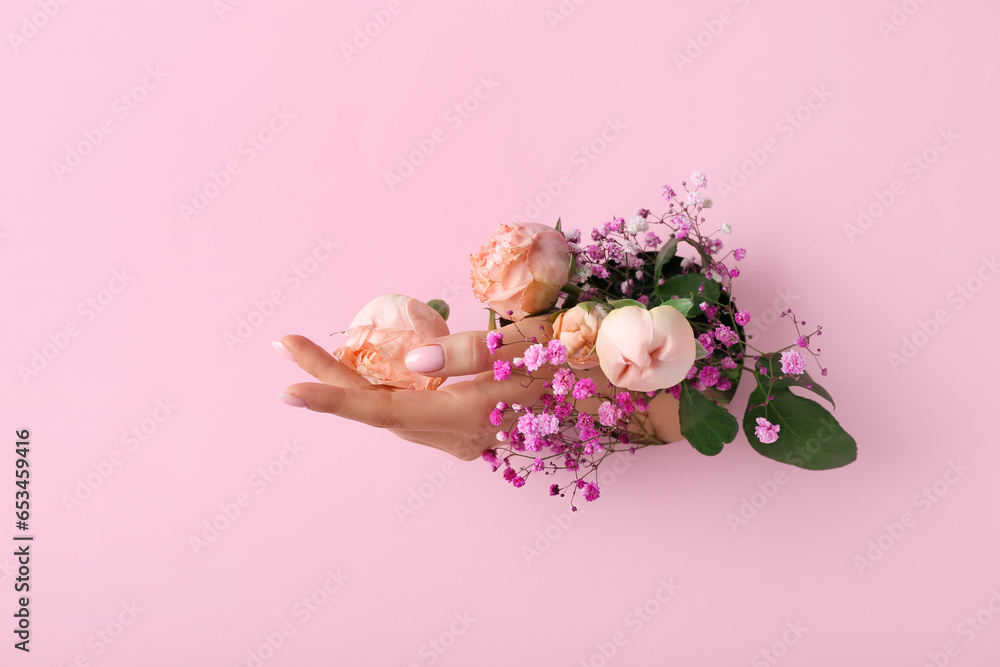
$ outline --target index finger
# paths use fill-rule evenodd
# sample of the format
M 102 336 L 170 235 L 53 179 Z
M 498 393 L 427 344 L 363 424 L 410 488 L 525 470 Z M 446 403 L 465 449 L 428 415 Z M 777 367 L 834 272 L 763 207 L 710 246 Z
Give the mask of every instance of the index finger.
M 310 410 L 332 414 L 380 428 L 420 431 L 447 431 L 449 424 L 457 424 L 457 416 L 468 412 L 459 406 L 454 396 L 448 393 L 431 390 L 377 391 L 315 383 L 302 383 L 289 386 L 285 392 L 302 400 Z

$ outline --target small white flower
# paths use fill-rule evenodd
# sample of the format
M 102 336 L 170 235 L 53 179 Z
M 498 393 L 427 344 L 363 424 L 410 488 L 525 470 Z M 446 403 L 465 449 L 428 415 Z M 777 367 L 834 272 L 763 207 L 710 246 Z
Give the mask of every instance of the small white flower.
M 635 216 L 626 223 L 626 228 L 629 234 L 633 236 L 648 230 L 648 222 L 643 218 L 639 216 Z
M 699 171 L 692 172 L 691 180 L 695 183 L 697 187 L 702 188 L 706 186 L 707 182 L 707 178 L 703 173 Z
M 507 433 L 503 431 L 498 431 L 496 434 L 496 438 L 497 440 L 502 442 L 506 440 L 507 438 Z
M 727 235 L 731 234 L 732 230 L 732 228 L 729 222 L 724 222 L 721 228 L 722 233 L 726 235 Z
M 576 267 L 575 279 L 580 282 L 585 282 L 592 274 L 592 267 L 588 264 L 581 264 Z
M 689 257 L 684 257 L 681 263 L 681 267 L 683 268 L 687 268 L 691 267 L 695 263 L 693 259 Z

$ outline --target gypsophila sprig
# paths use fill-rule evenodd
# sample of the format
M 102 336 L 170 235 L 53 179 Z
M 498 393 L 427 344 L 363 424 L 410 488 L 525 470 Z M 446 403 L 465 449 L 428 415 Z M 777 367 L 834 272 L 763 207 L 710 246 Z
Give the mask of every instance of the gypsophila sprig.
M 641 207 L 628 217 L 614 217 L 590 230 L 589 239 L 578 229 L 563 230 L 557 222 L 558 242 L 537 223 L 502 224 L 489 244 L 472 256 L 474 292 L 492 308 L 488 349 L 497 356 L 507 344 L 497 326 L 511 324 L 531 345 L 510 363 L 499 359 L 493 365 L 495 382 L 542 383 L 544 390 L 538 405 L 497 404 L 489 423 L 507 427 L 497 431 L 497 445 L 481 456 L 513 486 L 522 487 L 532 475 L 545 477 L 549 495 L 569 496 L 573 510 L 579 497 L 590 503 L 600 497 L 599 467 L 611 455 L 632 455 L 644 447 L 662 444 L 649 424 L 649 403 L 664 392 L 678 402 L 681 433 L 697 451 L 713 456 L 736 437 L 739 424 L 727 408 L 744 373 L 750 373 L 756 383 L 743 416 L 743 430 L 752 447 L 767 457 L 813 470 L 843 466 L 856 459 L 856 444 L 821 404 L 791 392 L 793 386 L 813 392 L 833 404 L 832 397 L 807 374 L 807 362 L 821 354 L 810 343 L 822 330 L 821 326 L 806 334 L 790 309 L 780 314 L 794 323 L 795 341 L 774 353 L 758 350 L 743 329 L 754 319 L 752 313 L 735 305 L 733 284 L 748 253 L 742 246 L 728 250 L 720 236 L 734 233 L 729 221 L 709 233 L 704 212 L 713 207 L 706 175 L 695 171 L 689 183 L 663 187 L 665 210 L 660 215 Z M 550 317 L 552 335 L 521 331 L 517 323 L 527 314 Z M 598 365 L 608 381 L 599 383 L 586 375 Z M 510 285 L 520 281 L 521 296 Z

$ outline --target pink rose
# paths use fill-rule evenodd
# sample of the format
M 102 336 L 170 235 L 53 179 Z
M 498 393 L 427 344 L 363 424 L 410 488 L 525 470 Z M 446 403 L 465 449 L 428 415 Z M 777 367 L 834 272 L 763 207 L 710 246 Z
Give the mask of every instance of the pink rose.
M 661 305 L 650 310 L 637 306 L 628 306 L 613 310 L 607 315 L 599 329 L 596 346 L 601 368 L 614 386 L 637 391 L 652 391 L 673 386 L 684 379 L 696 358 L 696 343 L 692 327 L 684 315 L 670 305 Z
M 567 349 L 567 361 L 572 368 L 579 369 L 591 368 L 597 366 L 599 362 L 595 349 L 599 329 L 608 312 L 602 305 L 592 305 L 588 307 L 578 305 L 558 314 L 553 323 L 553 332 L 552 337 L 560 340 Z
M 568 282 L 571 252 L 563 234 L 548 226 L 536 223 L 516 223 L 508 225 L 500 223 L 491 239 L 470 257 L 472 268 L 471 276 L 475 295 L 503 317 L 516 320 L 551 307 L 557 300 L 560 288 Z
M 442 384 L 445 378 L 432 378 L 410 372 L 403 360 L 411 350 L 424 344 L 427 340 L 450 334 L 449 329 L 441 315 L 430 306 L 414 298 L 398 295 L 384 295 L 370 302 L 361 310 L 344 333 L 349 337 L 347 342 L 332 353 L 335 359 L 373 384 L 400 389 L 435 389 Z

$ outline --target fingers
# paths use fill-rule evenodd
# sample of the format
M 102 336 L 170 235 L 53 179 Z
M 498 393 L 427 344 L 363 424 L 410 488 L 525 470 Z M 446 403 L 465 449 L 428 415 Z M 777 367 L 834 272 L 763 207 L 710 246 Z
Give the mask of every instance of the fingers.
M 454 396 L 448 393 L 428 390 L 389 391 L 374 391 L 316 383 L 299 383 L 286 388 L 285 394 L 295 397 L 305 402 L 308 408 L 317 412 L 325 412 L 380 428 L 420 431 L 447 431 L 462 412 Z
M 275 346 L 281 356 L 287 356 L 282 352 L 281 347 L 291 354 L 295 362 L 304 370 L 324 383 L 346 388 L 365 389 L 373 389 L 372 385 L 356 373 L 340 364 L 337 360 L 324 349 L 307 338 L 297 335 L 286 335 L 276 342 Z
M 469 375 L 484 372 L 492 367 L 494 358 L 487 347 L 486 331 L 471 331 L 453 334 L 433 339 L 426 344 L 411 351 L 405 358 L 405 364 L 410 371 L 433 377 L 445 377 Z
M 509 360 L 522 354 L 531 343 L 530 338 L 535 336 L 544 343 L 551 334 L 551 326 L 540 318 L 534 318 L 501 328 L 504 344 L 496 354 L 490 353 L 487 342 L 487 331 L 462 332 L 432 339 L 422 346 L 411 351 L 405 358 L 405 364 L 409 370 L 431 377 L 449 377 L 480 374 L 491 370 L 495 359 Z

